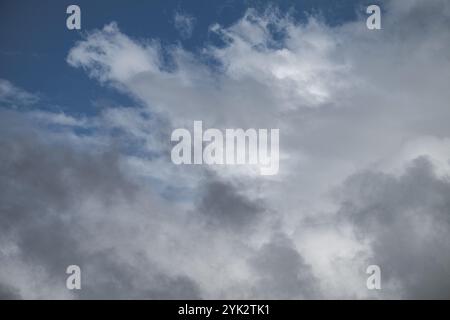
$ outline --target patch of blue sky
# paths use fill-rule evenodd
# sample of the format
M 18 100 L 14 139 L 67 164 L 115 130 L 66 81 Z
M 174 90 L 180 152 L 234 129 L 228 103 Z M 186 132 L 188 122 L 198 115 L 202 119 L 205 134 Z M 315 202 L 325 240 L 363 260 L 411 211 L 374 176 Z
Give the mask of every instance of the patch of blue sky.
M 154 1 L 127 1 L 121 0 L 97 1 L 79 0 L 75 2 L 64 0 L 18 1 L 7 0 L 0 3 L 0 76 L 30 92 L 40 92 L 45 98 L 41 103 L 32 107 L 50 111 L 59 111 L 76 116 L 92 116 L 98 114 L 104 106 L 132 106 L 140 104 L 129 96 L 89 78 L 83 70 L 74 68 L 67 64 L 66 58 L 70 48 L 90 30 L 102 28 L 106 24 L 116 20 L 122 32 L 136 39 L 158 39 L 162 45 L 165 67 L 168 71 L 175 67 L 170 58 L 170 46 L 181 45 L 187 50 L 198 53 L 207 45 L 224 45 L 220 38 L 210 31 L 210 26 L 216 23 L 226 27 L 232 24 L 242 17 L 250 7 L 261 12 L 269 8 L 276 8 L 282 13 L 289 13 L 297 22 L 305 21 L 310 14 L 321 16 L 329 25 L 336 25 L 356 18 L 358 11 L 369 1 L 357 0 L 278 0 L 274 1 L 240 0 L 207 0 L 185 1 L 176 0 Z M 66 7 L 74 2 L 82 8 L 82 31 L 72 31 L 65 28 Z M 174 17 L 177 12 L 191 16 L 196 20 L 191 37 L 182 37 L 174 24 Z M 204 57 L 204 62 L 214 67 L 214 61 Z M 273 30 L 274 39 L 282 38 L 282 34 L 277 34 L 278 30 Z

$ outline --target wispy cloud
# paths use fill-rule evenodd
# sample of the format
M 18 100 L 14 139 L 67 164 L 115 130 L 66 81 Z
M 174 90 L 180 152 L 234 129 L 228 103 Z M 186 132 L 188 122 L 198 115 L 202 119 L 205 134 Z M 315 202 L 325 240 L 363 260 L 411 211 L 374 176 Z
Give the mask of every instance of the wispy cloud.
M 180 35 L 183 39 L 187 39 L 191 37 L 194 30 L 195 22 L 195 18 L 192 16 L 188 14 L 179 12 L 176 12 L 174 16 L 174 25 Z
M 16 86 L 9 81 L 5 79 L 0 79 L 0 105 L 3 106 L 15 106 L 15 107 L 31 105 L 35 103 L 39 100 L 39 96 L 36 94 L 30 93 Z

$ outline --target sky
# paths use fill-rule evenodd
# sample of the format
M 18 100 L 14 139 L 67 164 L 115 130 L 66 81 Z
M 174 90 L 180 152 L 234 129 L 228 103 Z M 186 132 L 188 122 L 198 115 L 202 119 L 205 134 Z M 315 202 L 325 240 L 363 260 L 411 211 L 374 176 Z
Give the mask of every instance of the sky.
M 450 299 L 450 134 L 449 119 L 450 43 L 450 3 L 444 0 L 364 1 L 76 1 L 81 10 L 81 30 L 66 29 L 68 1 L 3 1 L 0 5 L 0 299 Z M 171 160 L 171 132 L 177 128 L 191 128 L 200 119 L 205 128 L 279 128 L 280 171 L 274 176 L 262 176 L 250 165 L 175 165 Z M 66 289 L 66 267 L 75 264 L 81 268 L 82 290 Z M 381 7 L 381 30 L 368 30 L 366 8 L 372 3 Z M 368 290 L 366 269 L 373 264 L 381 269 L 381 290 Z

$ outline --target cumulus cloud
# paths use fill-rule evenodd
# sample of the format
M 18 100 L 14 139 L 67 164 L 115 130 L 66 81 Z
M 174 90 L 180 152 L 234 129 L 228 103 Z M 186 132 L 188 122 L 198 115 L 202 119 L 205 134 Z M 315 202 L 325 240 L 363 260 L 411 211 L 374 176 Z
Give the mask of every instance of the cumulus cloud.
M 150 298 L 383 298 L 448 297 L 448 212 L 449 128 L 447 124 L 450 74 L 450 5 L 445 0 L 419 1 L 385 1 L 381 31 L 369 31 L 365 25 L 365 16 L 333 27 L 317 16 L 300 22 L 283 13 L 249 11 L 231 26 L 212 25 L 210 31 L 222 39 L 222 46 L 207 45 L 201 53 L 190 52 L 177 45 L 169 49 L 174 66 L 169 68 L 162 57 L 158 39 L 137 40 L 123 33 L 115 22 L 89 33 L 71 49 L 66 60 L 71 66 L 84 69 L 89 77 L 134 98 L 138 106 L 106 108 L 97 116 L 80 120 L 60 113 L 2 113 L 1 158 L 2 231 L 0 293 L 7 296 L 75 298 L 133 297 Z M 179 126 L 191 128 L 193 120 L 203 120 L 205 126 L 220 128 L 280 128 L 280 173 L 268 179 L 238 167 L 174 166 L 170 160 L 170 131 Z M 89 280 L 77 297 L 64 289 L 64 266 L 78 262 Z M 384 289 L 376 293 L 366 290 L 366 265 L 380 264 Z M 89 134 L 79 135 L 73 127 L 90 128 Z M 61 129 L 55 132 L 45 128 L 52 123 Z

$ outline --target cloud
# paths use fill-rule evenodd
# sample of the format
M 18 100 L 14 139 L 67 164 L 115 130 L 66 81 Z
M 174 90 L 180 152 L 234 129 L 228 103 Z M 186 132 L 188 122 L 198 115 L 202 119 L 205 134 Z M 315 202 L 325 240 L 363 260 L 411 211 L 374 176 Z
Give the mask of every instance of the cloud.
M 35 103 L 39 100 L 39 97 L 35 94 L 30 93 L 22 89 L 15 86 L 9 81 L 5 79 L 0 79 L 0 106 L 9 106 L 18 107 L 31 105 Z
M 133 167 L 113 146 L 121 143 L 97 144 L 93 150 L 90 141 L 68 144 L 71 140 L 63 133 L 43 128 L 32 122 L 34 118 L 22 113 L 2 110 L 0 148 L 2 149 L 0 174 L 1 206 L 0 227 L 1 231 L 0 261 L 3 265 L 0 275 L 2 293 L 6 298 L 111 299 L 192 299 L 210 297 L 263 297 L 258 291 L 251 292 L 259 280 L 251 276 L 254 265 L 247 257 L 254 255 L 258 256 L 258 242 L 252 244 L 236 236 L 250 230 L 259 237 L 267 233 L 259 225 L 261 206 L 240 193 L 237 186 L 220 181 L 207 174 L 202 181 L 208 189 L 201 192 L 202 199 L 198 206 L 190 207 L 174 204 L 145 180 L 137 179 L 133 172 Z M 80 265 L 82 272 L 82 291 L 70 292 L 65 289 L 66 267 L 72 264 Z M 221 195 L 223 202 L 213 203 L 213 199 Z M 241 282 L 243 276 L 250 282 Z M 217 278 L 217 272 L 224 273 Z M 279 297 L 276 292 L 271 297 Z
M 362 172 L 349 177 L 340 193 L 342 206 L 339 211 L 341 218 L 351 221 L 359 238 L 369 241 L 372 252 L 368 260 L 381 267 L 386 294 L 399 292 L 400 297 L 411 299 L 448 299 L 450 295 L 449 267 L 450 257 L 447 253 L 450 243 L 450 217 L 449 212 L 450 200 L 448 196 L 450 191 L 450 181 L 448 176 L 440 178 L 434 173 L 434 169 L 427 158 L 421 157 L 411 161 L 404 174 L 398 177 L 378 172 Z
M 83 67 L 89 72 L 91 76 L 97 78 L 102 81 L 112 80 L 119 83 L 127 80 L 131 77 L 138 73 L 148 71 L 155 71 L 159 59 L 157 49 L 150 45 L 140 45 L 118 31 L 118 27 L 114 22 L 104 27 L 101 33 L 97 31 L 90 34 L 87 38 L 92 42 L 79 42 L 77 46 L 72 49 L 68 57 L 68 63 L 75 67 Z
M 1 263 L 0 283 L 26 297 L 78 298 L 64 288 L 64 266 L 78 261 L 89 282 L 78 297 L 125 297 L 132 290 L 134 297 L 253 298 L 351 298 L 448 297 L 448 189 L 448 136 L 450 61 L 449 2 L 417 0 L 408 2 L 391 1 L 383 3 L 382 31 L 369 31 L 365 25 L 365 16 L 332 27 L 319 17 L 309 15 L 306 21 L 295 21 L 290 15 L 250 10 L 231 26 L 212 25 L 210 30 L 223 42 L 221 46 L 207 45 L 198 54 L 173 44 L 168 50 L 174 65 L 169 67 L 161 56 L 161 43 L 156 39 L 138 40 L 122 32 L 116 22 L 90 32 L 69 51 L 67 61 L 71 66 L 83 69 L 91 79 L 133 97 L 137 106 L 108 108 L 88 119 L 48 113 L 2 113 L 1 194 Z M 239 167 L 174 166 L 170 161 L 170 133 L 175 127 L 192 127 L 192 120 L 203 120 L 205 126 L 219 128 L 280 128 L 280 174 L 269 179 Z M 369 263 L 382 266 L 382 291 L 368 292 L 365 270 Z
M 201 198 L 196 209 L 205 214 L 205 218 L 214 226 L 222 228 L 230 228 L 233 230 L 238 230 L 244 227 L 258 224 L 263 219 L 264 207 L 262 203 L 258 203 L 258 199 L 252 200 L 246 196 L 239 193 L 239 187 L 231 184 L 231 182 L 222 181 L 219 179 L 215 180 L 213 179 L 205 179 L 201 194 Z
M 310 267 L 296 249 L 291 240 L 285 234 L 275 234 L 271 241 L 263 245 L 251 260 L 251 264 L 253 265 L 258 278 L 258 285 L 254 288 L 256 296 L 268 299 L 273 299 L 274 297 L 278 299 L 315 299 L 319 298 L 317 287 L 318 282 L 315 278 Z
M 20 297 L 17 292 L 17 291 L 7 286 L 0 284 L 0 300 L 18 300 Z
M 194 29 L 195 19 L 193 16 L 187 14 L 179 13 L 181 12 L 176 12 L 174 16 L 174 25 L 176 29 L 179 33 L 180 35 L 183 39 L 187 39 L 191 37 Z
M 16 291 L 24 298 L 54 297 L 59 298 L 70 296 L 65 288 L 65 269 L 72 264 L 80 265 L 83 271 L 83 290 L 79 293 L 80 298 L 127 298 L 132 291 L 136 298 L 193 298 L 199 296 L 196 284 L 185 275 L 170 275 L 153 265 L 151 256 L 140 258 L 142 247 L 127 252 L 110 242 L 114 237 L 121 242 L 121 237 L 130 237 L 143 213 L 131 206 L 137 200 L 139 187 L 122 173 L 117 153 L 112 149 L 92 151 L 64 144 L 64 139 L 52 139 L 50 133 L 37 128 L 21 115 L 12 112 L 2 111 L 0 147 L 2 151 L 0 172 L 1 208 L 0 224 L 1 234 L 0 261 L 4 267 L 0 273 L 1 292 L 8 297 L 17 297 Z M 22 277 L 14 274 L 29 273 L 32 277 L 31 283 L 21 284 Z M 154 204 L 147 208 L 150 216 L 158 207 Z M 9 265 L 17 269 L 12 274 Z M 31 290 L 30 285 L 37 286 Z M 39 273 L 32 272 L 39 269 Z

